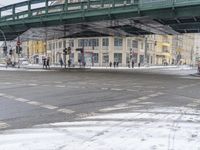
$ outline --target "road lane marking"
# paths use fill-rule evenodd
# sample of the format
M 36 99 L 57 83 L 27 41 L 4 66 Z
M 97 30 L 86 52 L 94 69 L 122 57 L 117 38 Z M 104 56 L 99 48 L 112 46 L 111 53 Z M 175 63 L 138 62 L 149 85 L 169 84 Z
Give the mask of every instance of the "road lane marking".
M 200 104 L 198 103 L 190 103 L 185 106 L 192 107 L 196 107 Z
M 135 99 L 128 102 L 129 103 L 137 103 L 141 101 L 142 100 Z
M 35 101 L 30 101 L 26 103 L 37 106 L 41 105 L 42 103 Z
M 122 91 L 123 89 L 116 88 L 112 88 L 109 90 L 116 91 Z
M 7 124 L 7 123 L 0 121 L 0 129 L 4 129 L 9 127 L 10 125 Z
M 11 99 L 14 99 L 16 97 L 9 95 L 3 95 L 3 97 Z
M 56 85 L 56 87 L 61 88 L 67 87 L 64 85 Z
M 126 91 L 133 92 L 137 92 L 139 90 L 130 89 L 126 89 Z
M 142 97 L 137 98 L 141 100 L 146 100 L 150 98 L 149 96 L 144 96 Z
M 74 111 L 69 109 L 59 109 L 56 111 L 68 114 L 70 114 L 74 113 Z
M 38 86 L 38 84 L 27 84 L 30 86 Z
M 0 96 L 4 96 L 5 94 L 4 93 L 0 93 Z
M 29 102 L 29 100 L 22 98 L 17 98 L 14 100 L 21 102 Z
M 119 107 L 117 108 L 122 107 L 127 107 L 129 105 L 126 103 L 122 103 L 114 105 L 114 107 Z
M 101 90 L 108 90 L 108 88 L 101 88 Z
M 40 107 L 52 110 L 59 108 L 57 106 L 49 105 L 41 105 Z

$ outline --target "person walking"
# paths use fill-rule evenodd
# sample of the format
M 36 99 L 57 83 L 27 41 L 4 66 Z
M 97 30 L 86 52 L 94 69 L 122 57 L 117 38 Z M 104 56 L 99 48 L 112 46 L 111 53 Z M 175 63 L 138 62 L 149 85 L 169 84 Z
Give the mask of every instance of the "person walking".
M 63 61 L 61 57 L 59 61 L 60 63 L 62 69 L 63 63 Z
M 116 62 L 114 60 L 114 69 L 116 66 Z
M 128 64 L 128 68 L 130 68 L 130 61 L 128 61 L 127 64 Z
M 140 69 L 141 64 L 139 61 L 138 66 Z
M 69 58 L 68 63 L 68 68 L 70 68 L 71 64 L 71 60 Z
M 43 55 L 42 62 L 43 60 L 43 70 L 45 68 L 46 64 L 46 59 Z
M 48 66 L 49 70 L 50 68 L 50 59 L 51 58 L 47 57 L 46 64 L 46 70 Z
M 109 65 L 111 69 L 112 66 L 112 62 L 111 61 Z
M 119 63 L 120 62 L 116 62 L 116 65 L 118 69 Z
M 134 68 L 134 60 L 132 60 L 132 68 Z

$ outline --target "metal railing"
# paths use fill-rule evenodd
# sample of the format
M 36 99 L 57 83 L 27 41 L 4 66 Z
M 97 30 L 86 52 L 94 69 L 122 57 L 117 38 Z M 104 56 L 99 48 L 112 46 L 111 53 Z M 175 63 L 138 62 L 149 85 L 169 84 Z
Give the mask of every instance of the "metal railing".
M 140 10 L 159 9 L 171 7 L 178 7 L 190 5 L 195 5 L 199 4 L 200 6 L 200 0 L 87 0 L 80 2 L 69 3 L 68 0 L 65 0 L 65 2 L 61 4 L 60 3 L 53 5 L 49 5 L 49 1 L 47 0 L 29 0 L 31 1 L 27 1 L 3 7 L 0 8 L 0 22 L 12 20 L 16 20 L 23 19 L 31 17 L 35 17 L 49 15 L 59 13 L 59 14 L 64 13 L 71 13 L 81 11 L 88 11 L 102 9 L 111 9 L 119 7 L 134 7 L 139 9 Z M 31 6 L 36 4 L 44 4 L 45 6 L 40 8 L 36 8 L 34 10 Z M 27 9 L 21 9 L 23 10 L 16 12 L 22 8 L 22 7 Z

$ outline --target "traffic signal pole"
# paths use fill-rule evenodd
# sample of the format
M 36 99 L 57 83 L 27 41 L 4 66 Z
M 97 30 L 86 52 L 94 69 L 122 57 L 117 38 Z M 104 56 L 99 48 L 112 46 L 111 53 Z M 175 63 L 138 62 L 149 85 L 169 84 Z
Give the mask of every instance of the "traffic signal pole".
M 1 34 L 2 33 L 4 40 L 5 44 L 4 49 L 5 50 L 4 53 L 6 57 L 7 55 L 7 40 L 3 31 L 3 30 L 0 29 Z M 6 51 L 6 52 L 5 53 L 5 51 Z

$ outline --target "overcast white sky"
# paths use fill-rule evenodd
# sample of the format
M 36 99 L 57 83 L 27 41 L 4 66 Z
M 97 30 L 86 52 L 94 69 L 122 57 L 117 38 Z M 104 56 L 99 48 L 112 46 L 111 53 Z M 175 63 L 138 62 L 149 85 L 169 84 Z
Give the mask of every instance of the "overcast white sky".
M 19 2 L 25 1 L 27 0 L 0 0 L 0 4 L 3 5 L 7 5 Z M 2 7 L 1 5 L 0 7 Z

